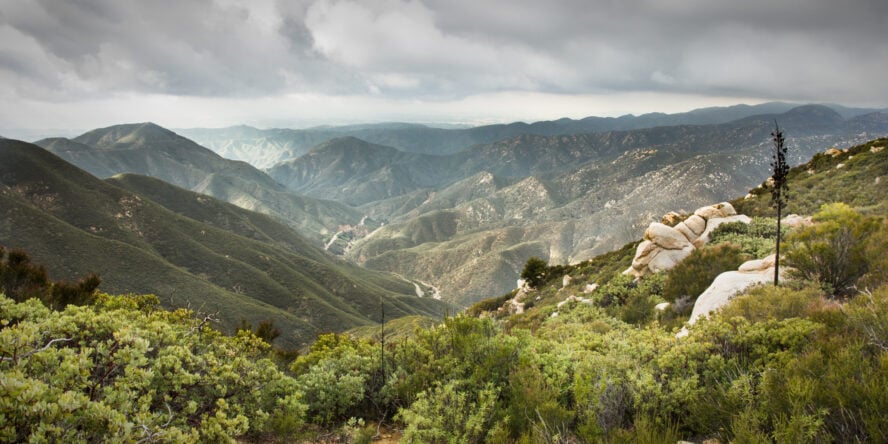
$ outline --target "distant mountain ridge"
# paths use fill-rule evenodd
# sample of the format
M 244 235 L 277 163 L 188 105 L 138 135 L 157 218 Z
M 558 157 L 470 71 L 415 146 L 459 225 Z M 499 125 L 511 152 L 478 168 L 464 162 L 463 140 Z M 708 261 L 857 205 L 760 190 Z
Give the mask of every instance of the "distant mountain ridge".
M 328 255 L 288 227 L 271 218 L 166 183 L 151 177 L 128 174 L 102 181 L 35 145 L 4 139 L 0 143 L 0 244 L 10 248 L 24 248 L 57 279 L 72 279 L 93 271 L 101 274 L 103 291 L 156 293 L 166 306 L 187 306 L 205 312 L 218 312 L 226 328 L 231 329 L 244 319 L 255 324 L 262 320 L 273 320 L 282 333 L 280 345 L 299 346 L 314 338 L 318 332 L 337 331 L 378 322 L 379 304 L 384 300 L 388 317 L 416 314 L 440 317 L 450 306 L 430 298 L 417 298 L 414 283 L 358 267 Z
M 205 128 L 177 129 L 177 133 L 194 140 L 227 158 L 247 161 L 259 168 L 269 168 L 277 163 L 303 155 L 315 146 L 336 138 L 353 137 L 375 144 L 390 146 L 406 152 L 441 155 L 451 154 L 475 145 L 489 143 L 523 134 L 544 136 L 565 135 L 613 131 L 624 131 L 664 126 L 721 124 L 756 115 L 782 113 L 800 105 L 780 102 L 771 102 L 761 104 L 703 108 L 676 114 L 653 113 L 615 117 L 588 117 L 576 120 L 567 118 L 530 123 L 518 122 L 488 125 L 461 129 L 442 129 L 413 124 L 385 124 L 311 128 L 299 130 L 289 129 L 260 129 L 242 126 L 215 129 Z M 827 105 L 846 118 L 878 111 L 888 112 L 888 109 L 849 108 L 836 105 Z
M 799 162 L 814 149 L 819 149 L 818 136 L 840 134 L 845 136 L 863 132 L 884 130 L 887 118 L 884 114 L 874 113 L 846 120 L 829 108 L 817 104 L 794 108 L 782 114 L 758 115 L 719 125 L 691 125 L 649 128 L 638 130 L 550 136 L 524 134 L 483 145 L 477 145 L 454 154 L 437 156 L 404 152 L 351 137 L 339 138 L 319 145 L 303 156 L 280 163 L 267 170 L 273 178 L 297 192 L 316 197 L 328 197 L 353 205 L 365 205 L 384 200 L 438 191 L 483 171 L 499 178 L 523 178 L 529 176 L 544 176 L 574 170 L 589 162 L 601 163 L 612 161 L 633 150 L 656 150 L 660 157 L 668 154 L 669 158 L 744 149 L 757 145 L 767 139 L 776 121 L 803 145 L 796 155 Z M 375 218 L 387 215 L 375 213 Z

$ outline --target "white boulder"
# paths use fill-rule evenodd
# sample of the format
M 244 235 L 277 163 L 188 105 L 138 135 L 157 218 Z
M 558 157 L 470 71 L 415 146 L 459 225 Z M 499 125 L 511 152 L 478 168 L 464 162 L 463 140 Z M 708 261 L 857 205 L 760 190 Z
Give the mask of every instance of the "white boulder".
M 726 202 L 722 202 L 714 205 L 699 208 L 693 213 L 698 216 L 699 216 L 708 221 L 713 218 L 721 218 L 736 215 L 736 211 L 730 203 Z
M 644 234 L 644 238 L 665 249 L 675 249 L 679 250 L 689 246 L 689 241 L 684 235 L 674 228 L 661 223 L 653 222 L 647 229 Z
M 675 229 L 680 232 L 691 242 L 695 241 L 704 231 L 706 227 L 706 220 L 701 217 L 696 215 L 692 215 L 686 220 L 675 226 Z
M 694 246 L 689 245 L 684 248 L 679 250 L 661 250 L 647 265 L 649 270 L 654 273 L 671 269 L 690 255 L 694 250 Z
M 683 222 L 684 225 L 697 235 L 702 234 L 706 227 L 706 220 L 701 217 L 696 215 L 693 215 Z
M 741 265 L 737 271 L 731 271 L 719 274 L 705 291 L 697 299 L 687 325 L 693 325 L 701 318 L 726 305 L 733 297 L 754 285 L 771 282 L 773 281 L 776 256 L 772 255 L 763 259 L 748 261 Z M 689 334 L 686 326 L 675 337 L 683 337 Z

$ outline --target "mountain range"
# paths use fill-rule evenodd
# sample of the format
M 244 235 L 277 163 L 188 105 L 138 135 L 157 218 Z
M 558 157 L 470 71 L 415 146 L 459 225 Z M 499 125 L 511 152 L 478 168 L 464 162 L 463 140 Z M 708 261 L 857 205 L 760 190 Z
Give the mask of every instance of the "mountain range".
M 580 119 L 563 118 L 558 120 L 527 123 L 519 122 L 462 128 L 439 128 L 416 124 L 394 123 L 301 129 L 259 129 L 243 125 L 219 129 L 203 128 L 177 129 L 177 133 L 189 138 L 227 158 L 246 161 L 259 168 L 269 168 L 279 162 L 301 156 L 320 144 L 336 138 L 353 137 L 372 143 L 396 148 L 401 151 L 436 155 L 451 154 L 475 145 L 489 143 L 525 134 L 546 136 L 614 131 L 625 131 L 664 126 L 721 124 L 756 115 L 783 113 L 800 105 L 780 102 L 771 102 L 761 104 L 703 108 L 676 114 L 653 113 L 615 117 L 600 117 L 592 116 Z M 827 105 L 846 119 L 878 111 L 888 112 L 888 109 L 849 108 L 837 105 Z
M 233 143 L 239 135 L 287 137 L 297 133 L 301 139 L 291 139 L 291 156 L 263 171 L 245 163 L 226 159 L 185 138 L 152 124 L 122 125 L 89 132 L 74 139 L 46 139 L 37 143 L 100 177 L 127 172 L 149 175 L 277 218 L 302 231 L 315 246 L 322 246 L 368 268 L 400 275 L 460 306 L 510 290 L 528 257 L 537 256 L 554 263 L 574 263 L 617 247 L 634 238 L 639 229 L 669 210 L 694 208 L 730 198 L 760 183 L 769 175 L 770 135 L 776 122 L 787 136 L 791 162 L 796 164 L 831 146 L 850 146 L 888 133 L 888 116 L 882 112 L 817 105 L 768 104 L 699 110 L 677 115 L 650 115 L 502 125 L 465 129 L 444 129 L 405 124 L 272 131 L 243 127 L 202 131 Z M 310 149 L 295 146 L 316 142 Z
M 760 183 L 769 175 L 770 135 L 777 121 L 788 137 L 790 161 L 796 164 L 831 146 L 849 146 L 888 133 L 888 115 L 874 112 L 846 119 L 827 106 L 812 105 L 793 108 L 783 113 L 749 116 L 732 122 L 710 125 L 687 125 L 554 136 L 524 134 L 446 155 L 407 153 L 350 137 L 325 142 L 303 156 L 280 163 L 268 170 L 270 175 L 293 190 L 311 196 L 328 196 L 353 205 L 385 226 L 346 248 L 348 257 L 368 267 L 414 277 L 437 286 L 444 298 L 462 304 L 510 290 L 527 257 L 537 256 L 557 264 L 584 260 L 615 248 L 634 238 L 636 231 L 669 210 L 694 208 L 733 197 Z
M 288 347 L 302 346 L 321 332 L 337 331 L 378 322 L 382 302 L 389 318 L 416 314 L 439 317 L 452 307 L 439 301 L 415 296 L 419 284 L 356 266 L 328 254 L 279 220 L 169 184 L 156 178 L 134 174 L 121 174 L 102 181 L 36 145 L 3 139 L 0 144 L 0 245 L 24 249 L 39 263 L 45 264 L 52 279 L 71 280 L 95 271 L 102 277 L 101 291 L 155 293 L 167 307 L 189 307 L 203 313 L 218 313 L 222 327 L 231 330 L 243 319 L 255 325 L 262 320 L 273 320 L 282 333 L 277 344 Z M 101 156 L 81 156 L 103 166 Z M 119 140 L 120 128 L 104 133 Z M 104 136 L 80 140 L 101 144 Z M 169 174 L 173 174 L 179 163 L 171 159 Z M 139 149 L 129 155 L 140 156 Z

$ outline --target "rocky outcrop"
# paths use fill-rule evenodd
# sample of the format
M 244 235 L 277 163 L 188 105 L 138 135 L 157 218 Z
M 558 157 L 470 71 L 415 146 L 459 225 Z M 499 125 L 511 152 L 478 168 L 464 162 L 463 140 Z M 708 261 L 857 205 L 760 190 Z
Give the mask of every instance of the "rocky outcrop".
M 667 225 L 671 227 L 677 225 L 681 220 L 681 215 L 673 211 L 666 214 L 661 218 L 661 223 Z
M 717 204 L 699 208 L 693 214 L 683 221 L 671 226 L 657 222 L 651 223 L 644 233 L 644 239 L 637 249 L 631 267 L 623 273 L 639 277 L 652 273 L 668 270 L 683 260 L 696 249 L 708 242 L 709 234 L 722 223 L 740 221 L 746 223 L 750 223 L 750 217 L 743 215 L 738 215 L 730 203 L 724 202 Z M 674 217 L 664 217 L 664 221 L 673 221 Z
M 572 277 L 568 275 L 564 275 L 562 281 L 562 288 L 568 287 L 570 284 L 572 280 Z
M 594 303 L 592 299 L 570 295 L 565 300 L 561 301 L 557 304 L 557 309 L 561 309 L 564 305 L 572 303 L 577 302 L 590 305 Z
M 593 299 L 582 297 L 578 297 L 574 295 L 569 295 L 566 299 L 559 302 L 558 303 L 556 308 L 559 310 L 563 307 L 568 304 L 579 303 L 589 305 L 593 305 L 594 303 Z M 555 310 L 549 317 L 557 317 L 560 312 Z
M 795 214 L 790 214 L 781 220 L 782 225 L 788 227 L 795 228 L 812 225 L 813 221 L 811 216 L 802 216 Z
M 840 156 L 844 151 L 832 147 L 827 149 L 824 153 L 825 154 L 834 157 Z
M 525 308 L 525 304 L 524 299 L 528 298 L 528 293 L 533 291 L 523 284 L 514 297 L 508 300 L 499 310 L 506 310 L 509 315 L 522 314 Z
M 774 275 L 774 271 L 776 256 L 772 255 L 762 259 L 752 260 L 744 263 L 735 271 L 726 272 L 717 276 L 710 285 L 696 300 L 688 325 L 694 325 L 701 317 L 705 316 L 727 304 L 734 296 L 742 292 L 751 286 L 764 283 L 772 282 Z M 680 337 L 687 336 L 688 331 L 686 326 L 675 336 Z

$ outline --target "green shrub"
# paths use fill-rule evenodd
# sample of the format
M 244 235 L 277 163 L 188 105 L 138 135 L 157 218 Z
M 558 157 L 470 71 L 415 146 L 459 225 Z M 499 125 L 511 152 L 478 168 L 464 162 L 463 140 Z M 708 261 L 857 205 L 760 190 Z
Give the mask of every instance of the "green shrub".
M 620 317 L 624 322 L 637 325 L 644 324 L 652 320 L 655 315 L 655 307 L 657 303 L 657 298 L 658 294 L 646 291 L 643 287 L 642 289 L 636 289 L 631 292 L 625 304 L 622 308 Z
M 505 302 L 514 297 L 517 291 L 512 291 L 512 292 L 504 294 L 500 296 L 488 298 L 475 303 L 465 310 L 469 316 L 478 316 L 486 312 L 493 312 L 502 307 Z
M 512 440 L 521 436 L 529 437 L 533 442 L 552 442 L 555 435 L 566 437 L 574 418 L 574 413 L 570 408 L 570 397 L 571 381 L 573 374 L 572 363 L 564 349 L 560 344 L 533 338 L 526 338 L 530 343 L 513 367 L 509 377 L 508 390 L 503 390 L 501 398 L 508 403 L 504 408 L 509 419 L 508 426 Z
M 766 285 L 753 288 L 743 295 L 733 299 L 729 304 L 720 310 L 722 317 L 729 318 L 740 316 L 752 322 L 757 322 L 769 320 L 779 320 L 798 317 L 803 318 L 810 317 L 814 311 L 823 309 L 825 303 L 818 288 L 808 287 L 798 290 L 784 286 L 776 287 L 772 285 Z
M 753 258 L 763 258 L 774 253 L 775 249 L 776 225 L 776 219 L 770 218 L 753 217 L 749 224 L 738 221 L 721 224 L 709 235 L 709 245 L 716 245 L 722 243 L 731 243 L 739 246 L 743 253 Z M 784 234 L 789 230 L 783 226 L 781 232 Z
M 521 278 L 525 280 L 528 286 L 532 288 L 538 288 L 546 282 L 551 276 L 551 274 L 547 262 L 537 257 L 531 257 L 526 263 L 520 275 Z
M 604 307 L 610 307 L 616 305 L 621 305 L 625 303 L 629 296 L 631 290 L 637 286 L 634 277 L 628 275 L 618 274 L 599 288 L 595 293 L 597 305 Z
M 101 281 L 98 275 L 92 273 L 75 283 L 51 281 L 44 266 L 32 263 L 29 255 L 20 249 L 7 251 L 0 245 L 0 292 L 16 301 L 21 302 L 31 298 L 37 298 L 50 308 L 63 309 L 69 305 L 87 305 L 93 302 L 95 296 L 95 292 Z
M 490 382 L 479 390 L 467 390 L 458 382 L 452 381 L 419 394 L 415 402 L 409 407 L 399 411 L 398 418 L 406 424 L 402 439 L 404 443 L 440 444 L 457 443 L 484 443 L 489 432 L 494 429 L 497 398 L 497 389 Z
M 857 296 L 845 306 L 844 311 L 848 318 L 848 323 L 866 342 L 875 352 L 882 351 L 888 351 L 888 286 L 884 286 L 874 291 L 867 291 Z
M 824 290 L 836 296 L 847 296 L 852 294 L 859 278 L 865 275 L 869 268 L 869 259 L 867 255 L 867 240 L 880 226 L 879 219 L 862 216 L 844 203 L 825 204 L 814 217 L 816 224 L 801 229 L 787 236 L 786 242 L 785 259 L 787 264 L 795 269 L 794 275 L 819 283 Z
M 691 307 L 697 297 L 705 291 L 719 274 L 727 271 L 736 270 L 748 258 L 738 245 L 724 243 L 718 245 L 705 247 L 694 251 L 685 259 L 667 272 L 662 294 L 664 299 L 673 303 L 682 299 L 687 299 Z
M 148 441 L 185 442 L 228 442 L 244 434 L 268 432 L 291 433 L 303 427 L 305 407 L 293 379 L 282 374 L 266 356 L 269 347 L 250 333 L 227 337 L 209 327 L 210 316 L 196 317 L 193 312 L 182 309 L 171 312 L 157 308 L 157 297 L 99 296 L 94 307 L 70 306 L 62 311 L 50 311 L 33 298 L 20 304 L 0 295 L 0 357 L 0 418 L 0 442 L 127 442 Z
M 858 282 L 858 287 L 862 289 L 874 289 L 886 284 L 888 284 L 888 254 L 885 253 L 888 248 L 888 221 L 883 220 L 878 227 L 867 239 L 865 243 L 864 252 L 868 265 L 868 269 Z
M 291 365 L 291 370 L 298 375 L 296 379 L 300 387 L 306 402 L 309 406 L 309 415 L 317 422 L 326 425 L 355 416 L 378 412 L 371 408 L 373 401 L 381 405 L 385 400 L 379 398 L 384 393 L 380 362 L 380 347 L 366 340 L 352 339 L 345 335 L 328 334 L 320 336 L 307 355 L 298 357 Z

